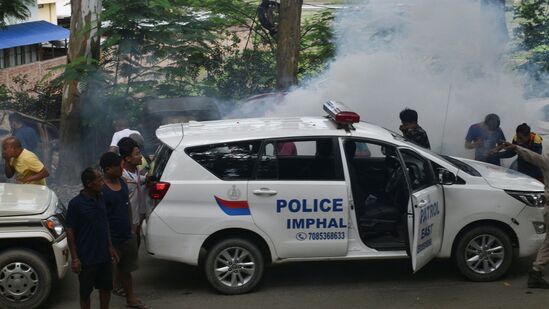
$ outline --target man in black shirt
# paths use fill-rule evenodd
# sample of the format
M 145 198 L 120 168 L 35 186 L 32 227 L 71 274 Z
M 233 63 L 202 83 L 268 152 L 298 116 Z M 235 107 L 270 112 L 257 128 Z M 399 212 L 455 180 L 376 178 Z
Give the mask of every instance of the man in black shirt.
M 399 116 L 401 120 L 401 124 L 400 129 L 404 137 L 415 144 L 427 149 L 430 149 L 430 143 L 426 131 L 422 127 L 418 125 L 418 115 L 416 111 L 411 109 L 407 108 L 401 111 Z
M 110 295 L 112 288 L 112 262 L 118 262 L 118 256 L 113 247 L 110 240 L 108 220 L 104 202 L 101 192 L 103 185 L 103 179 L 100 173 L 92 168 L 88 168 L 82 173 L 81 178 L 84 188 L 79 195 L 72 199 L 69 204 L 66 218 L 67 234 L 72 259 L 71 268 L 79 276 L 80 294 L 80 307 L 84 309 L 90 308 L 91 304 L 90 296 L 94 287 L 99 290 L 100 300 L 100 308 L 105 309 L 109 307 Z
M 105 201 L 110 228 L 111 237 L 113 245 L 120 258 L 119 262 L 116 266 L 115 280 L 115 284 L 121 284 L 126 298 L 126 307 L 146 309 L 148 307 L 139 300 L 134 294 L 133 287 L 132 272 L 138 269 L 138 254 L 137 239 L 134 233 L 132 233 L 132 221 L 131 206 L 129 200 L 129 192 L 127 184 L 122 178 L 122 159 L 118 154 L 111 152 L 104 153 L 100 160 L 100 165 L 103 170 L 105 178 L 105 182 L 102 191 Z M 118 295 L 124 295 L 119 292 Z

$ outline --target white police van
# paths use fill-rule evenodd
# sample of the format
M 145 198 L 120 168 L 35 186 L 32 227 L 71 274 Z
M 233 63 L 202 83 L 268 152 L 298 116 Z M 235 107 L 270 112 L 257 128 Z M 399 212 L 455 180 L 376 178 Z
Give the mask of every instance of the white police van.
M 474 161 L 441 156 L 408 142 L 398 135 L 380 127 L 359 121 L 359 116 L 340 104 L 330 101 L 324 106 L 330 117 L 265 118 L 200 122 L 162 126 L 156 132 L 162 144 L 157 153 L 152 172 L 157 180 L 150 193 L 157 204 L 148 219 L 146 234 L 147 251 L 154 257 L 202 266 L 210 284 L 221 293 L 236 294 L 248 292 L 259 283 L 266 264 L 299 261 L 399 258 L 410 258 L 413 270 L 417 271 L 435 257 L 453 257 L 462 275 L 474 281 L 494 280 L 505 275 L 515 255 L 526 256 L 535 253 L 545 236 L 543 220 L 543 185 L 537 181 L 514 171 Z

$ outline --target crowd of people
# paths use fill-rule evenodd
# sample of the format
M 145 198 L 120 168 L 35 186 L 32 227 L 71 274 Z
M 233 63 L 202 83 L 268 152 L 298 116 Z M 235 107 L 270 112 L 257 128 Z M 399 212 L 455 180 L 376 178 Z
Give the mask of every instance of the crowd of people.
M 139 132 L 130 128 L 127 119 L 119 119 L 115 125 L 116 129 L 108 151 L 101 156 L 99 163 L 100 169 L 88 167 L 81 174 L 83 189 L 68 205 L 66 220 L 67 233 L 72 260 L 71 269 L 78 274 L 81 308 L 90 308 L 90 297 L 94 288 L 98 290 L 101 308 L 108 308 L 111 293 L 126 298 L 127 307 L 138 308 L 149 308 L 134 293 L 132 275 L 138 268 L 138 251 L 141 241 L 141 226 L 151 206 L 146 192 L 149 181 L 147 176 L 148 164 L 146 156 L 142 156 L 143 138 Z M 549 158 L 542 156 L 542 138 L 525 123 L 519 125 L 511 142 L 507 142 L 500 126 L 500 118 L 495 114 L 488 114 L 483 121 L 470 126 L 465 138 L 465 148 L 475 150 L 475 160 L 500 165 L 500 159 L 518 156 L 515 168 L 520 172 L 546 183 L 545 192 L 549 197 Z M 15 176 L 16 183 L 45 185 L 49 172 L 36 153 L 40 139 L 32 128 L 27 127 L 15 113 L 9 118 L 12 125 L 12 135 L 3 140 L 2 149 L 6 177 L 11 178 Z M 431 147 L 427 133 L 418 123 L 418 112 L 407 108 L 400 113 L 401 124 L 400 129 L 406 139 L 426 149 Z M 549 289 L 549 283 L 543 279 L 542 272 L 549 262 L 549 238 L 546 238 L 530 271 L 528 282 L 528 287 Z M 289 145 L 279 151 L 290 154 L 296 151 Z M 545 221 L 549 227 L 549 215 L 545 214 Z
M 464 147 L 467 149 L 474 149 L 475 153 L 475 160 L 501 166 L 501 159 L 506 158 L 512 158 L 518 155 L 516 150 L 510 147 L 500 126 L 500 119 L 498 115 L 494 114 L 488 114 L 482 122 L 471 125 L 466 133 Z M 404 137 L 408 140 L 417 145 L 427 149 L 431 148 L 427 133 L 418 123 L 418 113 L 414 110 L 406 108 L 400 114 L 401 125 L 400 129 Z M 530 127 L 525 122 L 516 127 L 516 133 L 511 142 L 511 144 L 520 146 L 541 155 L 542 151 L 542 137 L 538 134 L 532 132 Z M 519 155 L 516 161 L 511 168 L 538 180 L 544 183 L 544 179 L 541 168 L 530 162 Z
M 81 175 L 83 190 L 69 202 L 66 217 L 67 234 L 72 261 L 71 268 L 79 277 L 79 291 L 81 308 L 90 308 L 91 302 L 90 297 L 94 288 L 98 290 L 101 309 L 109 307 L 111 293 L 126 298 L 126 306 L 132 308 L 149 308 L 134 294 L 132 275 L 138 268 L 138 249 L 140 245 L 141 226 L 150 207 L 150 201 L 147 195 L 147 160 L 141 153 L 143 146 L 143 138 L 139 132 L 128 128 L 128 120 L 122 119 L 116 122 L 116 129 L 109 150 L 101 156 L 99 162 L 100 170 L 93 167 L 86 168 Z M 15 182 L 21 184 L 30 184 L 45 185 L 49 173 L 37 154 L 40 139 L 34 130 L 24 124 L 16 113 L 10 115 L 10 123 L 12 127 L 12 135 L 4 139 L 2 145 L 2 156 L 4 160 L 5 176 L 9 178 L 15 177 Z
M 119 120 L 109 151 L 101 156 L 99 164 L 102 172 L 91 167 L 84 171 L 81 178 L 84 188 L 77 197 L 71 200 L 68 206 L 66 225 L 72 260 L 72 270 L 79 275 L 81 308 L 90 308 L 90 295 L 94 288 L 99 290 L 101 308 L 108 308 L 111 293 L 126 298 L 126 306 L 132 308 L 149 308 L 134 293 L 132 273 L 138 269 L 138 254 L 140 243 L 141 227 L 149 206 L 149 201 L 146 194 L 148 181 L 145 170 L 139 167 L 146 163 L 141 153 L 143 139 L 138 131 L 128 129 L 127 120 Z

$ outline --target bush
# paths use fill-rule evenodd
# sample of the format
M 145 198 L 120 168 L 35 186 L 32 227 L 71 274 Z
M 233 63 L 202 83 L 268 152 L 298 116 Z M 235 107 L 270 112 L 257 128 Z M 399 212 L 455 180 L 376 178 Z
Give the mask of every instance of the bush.
M 549 96 L 549 0 L 523 0 L 515 5 L 515 18 L 518 24 L 515 34 L 520 42 L 520 46 L 522 50 L 519 54 L 521 63 L 517 68 L 528 73 L 537 82 L 531 91 L 536 95 L 543 96 Z
M 0 109 L 5 109 L 17 111 L 26 114 L 42 119 L 49 120 L 57 120 L 60 118 L 62 94 L 62 85 L 54 81 L 50 82 L 40 82 L 36 84 L 29 89 L 27 75 L 18 75 L 13 78 L 14 88 L 9 88 L 4 85 L 0 85 Z

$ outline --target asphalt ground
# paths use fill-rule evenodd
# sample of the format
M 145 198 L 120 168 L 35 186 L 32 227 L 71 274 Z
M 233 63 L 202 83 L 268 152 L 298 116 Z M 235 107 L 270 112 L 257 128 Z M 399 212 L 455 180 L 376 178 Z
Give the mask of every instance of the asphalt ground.
M 154 259 L 146 254 L 142 248 L 140 255 L 140 268 L 134 275 L 134 284 L 137 295 L 152 308 L 258 308 L 262 309 L 275 308 L 482 308 L 549 308 L 549 291 L 526 289 L 527 273 L 533 258 L 516 260 L 506 278 L 495 282 L 481 283 L 470 282 L 460 276 L 456 268 L 450 260 L 434 260 L 418 273 L 412 274 L 408 260 L 341 261 L 337 262 L 315 262 L 282 264 L 267 268 L 262 282 L 258 289 L 249 294 L 233 296 L 219 295 L 209 287 L 200 269 L 178 263 Z M 46 308 L 78 308 L 78 280 L 74 274 L 70 273 L 65 278 L 56 284 L 47 304 Z M 125 299 L 112 295 L 111 308 L 125 308 Z M 92 308 L 98 308 L 98 297 L 95 291 L 92 297 Z

